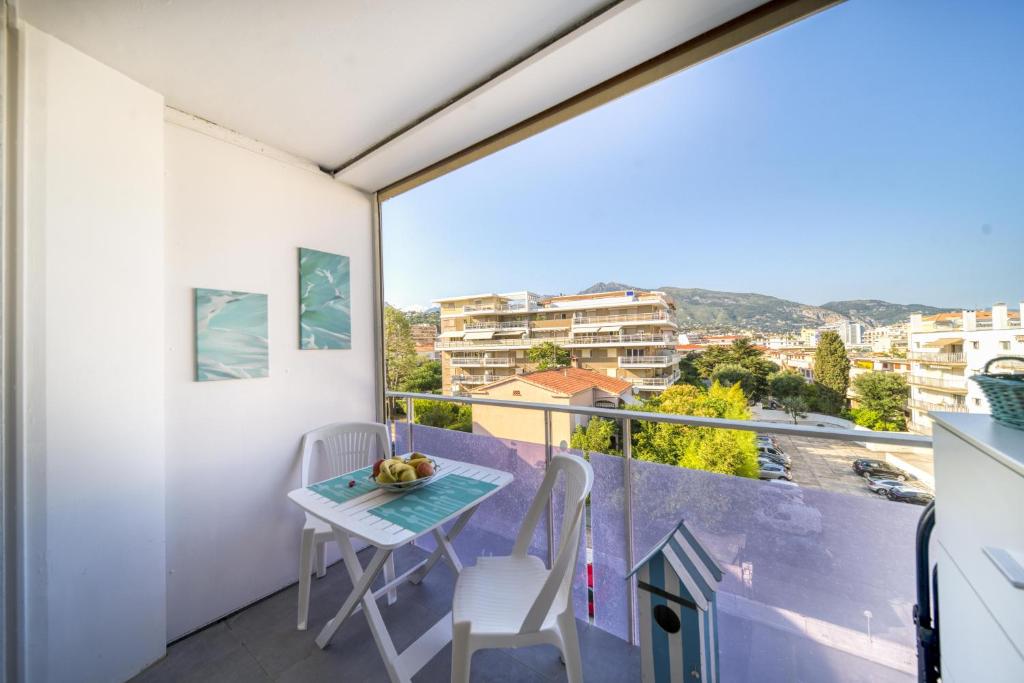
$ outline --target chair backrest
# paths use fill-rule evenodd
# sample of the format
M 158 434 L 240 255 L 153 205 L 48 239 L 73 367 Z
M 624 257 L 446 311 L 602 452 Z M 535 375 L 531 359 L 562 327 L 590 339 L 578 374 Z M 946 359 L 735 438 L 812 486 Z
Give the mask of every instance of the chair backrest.
M 590 463 L 577 456 L 560 454 L 553 457 L 547 468 L 544 479 L 520 529 L 512 555 L 526 556 L 534 532 L 557 480 L 559 473 L 563 474 L 565 482 L 565 494 L 558 546 L 549 576 L 526 616 L 520 628 L 520 633 L 537 632 L 551 612 L 562 612 L 571 598 L 571 585 L 582 541 L 586 499 L 592 488 L 594 476 Z
M 321 457 L 325 459 L 328 478 L 370 465 L 377 459 L 386 458 L 390 455 L 390 441 L 387 426 L 377 423 L 334 423 L 306 433 L 302 441 L 302 486 L 309 486 L 311 469 L 314 457 Z

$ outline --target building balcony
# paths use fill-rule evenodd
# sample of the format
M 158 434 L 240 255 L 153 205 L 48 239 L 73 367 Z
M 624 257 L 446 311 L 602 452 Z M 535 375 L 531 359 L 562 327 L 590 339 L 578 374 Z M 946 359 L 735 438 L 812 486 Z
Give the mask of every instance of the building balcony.
M 596 346 L 614 347 L 619 346 L 675 346 L 675 335 L 668 333 L 636 333 L 634 334 L 590 334 L 567 337 L 561 336 L 535 337 L 526 336 L 509 339 L 442 339 L 435 342 L 435 351 L 467 349 L 524 349 L 547 342 L 569 348 Z
M 499 357 L 498 358 L 482 357 L 454 357 L 449 360 L 452 367 L 513 367 L 516 359 Z
M 963 352 L 949 353 L 923 352 L 907 352 L 908 359 L 911 360 L 929 364 L 952 365 L 965 365 L 966 361 Z
M 662 391 L 671 386 L 680 379 L 680 373 L 677 369 L 671 375 L 662 377 L 635 377 L 625 378 L 633 385 L 634 389 L 641 391 Z
M 570 347 L 595 346 L 622 346 L 655 345 L 662 346 L 675 344 L 675 335 L 668 333 L 661 334 L 655 333 L 636 333 L 634 334 L 604 334 L 576 335 L 568 339 L 563 345 Z
M 595 326 L 627 323 L 640 325 L 647 324 L 659 324 L 674 327 L 678 326 L 675 319 L 666 312 L 660 312 L 646 313 L 599 316 L 574 316 L 572 320 L 573 327 L 584 326 Z
M 967 391 L 966 378 L 961 377 L 957 378 L 937 378 L 911 374 L 906 377 L 909 384 L 928 388 L 934 390 L 951 393 L 966 394 Z
M 471 374 L 461 374 L 457 375 L 453 375 L 451 379 L 451 384 L 470 385 L 476 385 L 487 384 L 503 378 L 504 376 L 488 374 L 477 375 Z
M 940 403 L 925 401 L 917 399 L 910 399 L 908 402 L 908 407 L 919 410 L 929 412 L 933 411 L 938 412 L 968 412 L 967 405 L 963 402 Z
M 679 356 L 672 354 L 658 354 L 654 355 L 634 356 L 619 356 L 617 365 L 621 368 L 654 368 L 670 366 L 679 362 Z
M 507 302 L 509 303 L 496 304 L 466 305 L 461 307 L 462 313 L 501 313 L 524 312 L 530 310 L 536 310 L 536 305 L 531 303 L 523 302 Z
M 516 331 L 520 330 L 525 331 L 529 328 L 529 321 L 521 320 L 523 321 L 489 321 L 466 323 L 463 328 L 464 331 L 487 331 L 491 330 L 498 331 L 507 331 L 511 330 Z

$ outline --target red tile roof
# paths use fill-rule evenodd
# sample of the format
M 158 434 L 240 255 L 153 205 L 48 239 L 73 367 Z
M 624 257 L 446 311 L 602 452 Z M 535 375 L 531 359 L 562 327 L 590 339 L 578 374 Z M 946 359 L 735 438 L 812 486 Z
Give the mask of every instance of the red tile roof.
M 595 387 L 614 394 L 621 394 L 630 390 L 632 386 L 630 382 L 608 376 L 604 374 L 591 370 L 577 368 L 562 368 L 560 369 L 540 371 L 514 376 L 507 379 L 520 379 L 536 385 L 569 395 L 574 395 L 578 393 Z M 484 390 L 493 385 L 486 385 L 474 391 Z M 504 378 L 498 382 L 508 381 Z

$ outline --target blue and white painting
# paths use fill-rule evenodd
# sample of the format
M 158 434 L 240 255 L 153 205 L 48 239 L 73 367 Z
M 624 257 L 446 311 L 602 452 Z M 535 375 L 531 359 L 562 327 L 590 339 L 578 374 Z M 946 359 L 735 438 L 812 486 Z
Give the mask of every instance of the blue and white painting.
M 267 377 L 269 373 L 268 342 L 268 295 L 224 290 L 195 288 L 196 341 L 196 381 L 258 378 Z
M 345 256 L 309 249 L 299 248 L 300 295 L 300 349 L 351 349 L 351 337 L 350 259 Z

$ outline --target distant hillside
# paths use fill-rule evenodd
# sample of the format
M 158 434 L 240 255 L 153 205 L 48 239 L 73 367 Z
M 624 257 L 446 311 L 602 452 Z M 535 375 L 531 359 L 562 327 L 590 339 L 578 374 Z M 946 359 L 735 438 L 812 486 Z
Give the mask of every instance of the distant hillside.
M 930 315 L 957 309 L 938 308 L 921 304 L 896 304 L 879 300 L 870 299 L 866 300 L 837 301 L 823 304 L 821 308 L 837 312 L 849 318 L 863 322 L 870 326 L 882 326 L 907 321 L 911 313 L 921 313 L 925 315 Z
M 756 293 L 739 293 L 691 288 L 659 287 L 676 301 L 677 320 L 682 328 L 701 327 L 762 330 L 779 332 L 796 331 L 803 327 L 815 327 L 844 320 L 844 316 L 831 310 Z
M 627 289 L 654 289 L 663 291 L 674 300 L 677 310 L 677 319 L 682 329 L 691 328 L 707 328 L 741 330 L 750 329 L 772 332 L 794 332 L 805 327 L 816 327 L 845 320 L 860 322 L 870 327 L 906 321 L 911 313 L 918 312 L 929 314 L 949 310 L 916 304 L 898 304 L 877 300 L 859 300 L 831 302 L 819 307 L 756 293 L 740 293 L 701 289 L 664 286 L 654 288 L 640 287 L 614 282 L 599 282 L 584 290 L 579 294 L 598 293 Z

